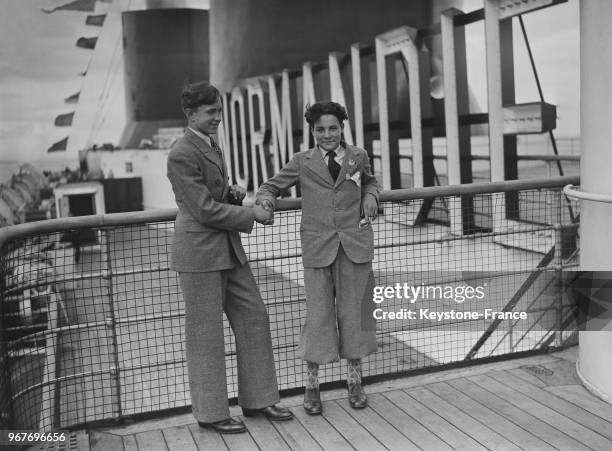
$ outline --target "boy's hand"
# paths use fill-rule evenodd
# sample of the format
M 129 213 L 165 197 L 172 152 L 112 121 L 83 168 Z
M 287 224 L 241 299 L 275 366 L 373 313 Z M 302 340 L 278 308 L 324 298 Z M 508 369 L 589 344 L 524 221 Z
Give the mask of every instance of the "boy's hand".
M 239 204 L 242 202 L 246 195 L 246 189 L 242 187 L 239 185 L 233 184 L 229 189 L 229 197 L 231 202 L 234 203 Z
M 273 212 L 265 209 L 262 205 L 257 204 L 253 206 L 256 221 L 264 225 L 270 225 L 274 223 Z
M 362 201 L 362 208 L 364 217 L 373 219 L 376 218 L 378 211 L 378 207 L 377 202 L 374 196 L 370 194 L 366 194 Z
M 267 199 L 263 199 L 265 200 L 257 200 L 256 203 L 262 205 L 263 208 L 268 211 L 273 212 L 274 212 L 274 207 L 271 201 Z

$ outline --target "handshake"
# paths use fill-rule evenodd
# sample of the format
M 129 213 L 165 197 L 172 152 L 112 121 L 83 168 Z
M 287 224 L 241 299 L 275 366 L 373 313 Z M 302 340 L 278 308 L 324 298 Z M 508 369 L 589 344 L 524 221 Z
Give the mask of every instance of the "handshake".
M 270 225 L 274 223 L 274 208 L 272 203 L 268 200 L 261 201 L 257 201 L 253 207 L 256 221 L 264 225 Z M 242 205 L 242 202 L 246 195 L 246 189 L 238 185 L 233 185 L 229 187 L 227 194 L 228 202 L 235 205 Z
M 267 200 L 260 201 L 258 200 L 253 207 L 256 221 L 264 225 L 272 225 L 274 222 L 274 210 L 273 206 L 271 202 Z

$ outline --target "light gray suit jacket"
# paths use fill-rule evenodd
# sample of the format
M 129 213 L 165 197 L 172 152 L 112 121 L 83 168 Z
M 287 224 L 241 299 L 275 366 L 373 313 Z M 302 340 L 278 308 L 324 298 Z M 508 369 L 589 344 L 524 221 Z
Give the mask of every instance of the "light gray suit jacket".
M 270 200 L 276 209 L 278 194 L 299 182 L 301 188 L 302 204 L 301 237 L 304 267 L 312 268 L 329 266 L 335 260 L 340 242 L 350 260 L 356 263 L 364 263 L 373 260 L 373 231 L 370 225 L 360 228 L 362 198 L 367 195 L 373 195 L 378 203 L 380 187 L 372 173 L 367 152 L 357 147 L 345 145 L 346 152 L 338 179 L 334 182 L 322 157 L 320 150 L 316 147 L 296 154 L 277 174 L 262 185 L 257 194 L 257 201 Z
M 226 166 L 221 156 L 206 142 L 187 128 L 183 138 L 179 139 L 170 151 L 167 162 L 167 175 L 171 183 L 179 210 L 176 219 L 171 258 L 171 268 L 179 272 L 205 272 L 229 269 L 236 266 L 236 259 L 243 265 L 247 260 L 238 231 L 250 233 L 254 224 L 254 209 L 228 204 L 229 187 Z

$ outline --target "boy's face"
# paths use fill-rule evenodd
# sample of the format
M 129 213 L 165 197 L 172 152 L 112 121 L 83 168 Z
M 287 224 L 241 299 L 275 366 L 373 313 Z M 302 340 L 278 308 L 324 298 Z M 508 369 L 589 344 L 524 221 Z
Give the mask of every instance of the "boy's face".
M 199 131 L 206 134 L 216 134 L 219 125 L 222 119 L 222 107 L 221 100 L 219 99 L 213 104 L 208 104 L 201 105 L 195 109 L 191 109 L 188 113 L 189 125 Z
M 343 128 L 343 124 L 340 123 L 337 117 L 331 114 L 324 114 L 316 121 L 311 129 L 315 140 L 318 146 L 325 151 L 335 150 L 340 145 Z

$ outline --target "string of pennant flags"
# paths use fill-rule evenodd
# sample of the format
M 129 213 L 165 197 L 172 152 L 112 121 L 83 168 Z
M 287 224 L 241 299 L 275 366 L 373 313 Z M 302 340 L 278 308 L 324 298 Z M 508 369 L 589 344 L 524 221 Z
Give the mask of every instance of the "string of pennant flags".
M 113 0 L 75 0 L 49 9 L 41 9 L 41 11 L 47 14 L 51 14 L 60 11 L 69 11 L 94 12 L 97 1 L 110 4 Z M 55 118 L 54 125 L 58 127 L 67 127 L 72 126 L 75 111 L 61 114 Z M 95 49 L 98 37 L 80 37 L 76 42 L 77 47 L 89 50 Z M 85 25 L 102 27 L 106 18 L 106 14 L 97 14 L 95 15 L 86 15 Z M 68 137 L 66 137 L 52 144 L 47 150 L 47 152 L 66 151 L 68 141 Z M 75 104 L 79 102 L 80 91 L 64 99 L 65 104 Z M 87 69 L 77 75 L 85 77 L 87 73 Z
M 62 10 L 80 11 L 87 12 L 93 12 L 97 1 L 108 3 L 112 3 L 112 0 L 75 0 L 51 9 L 40 9 L 45 13 L 50 14 Z

